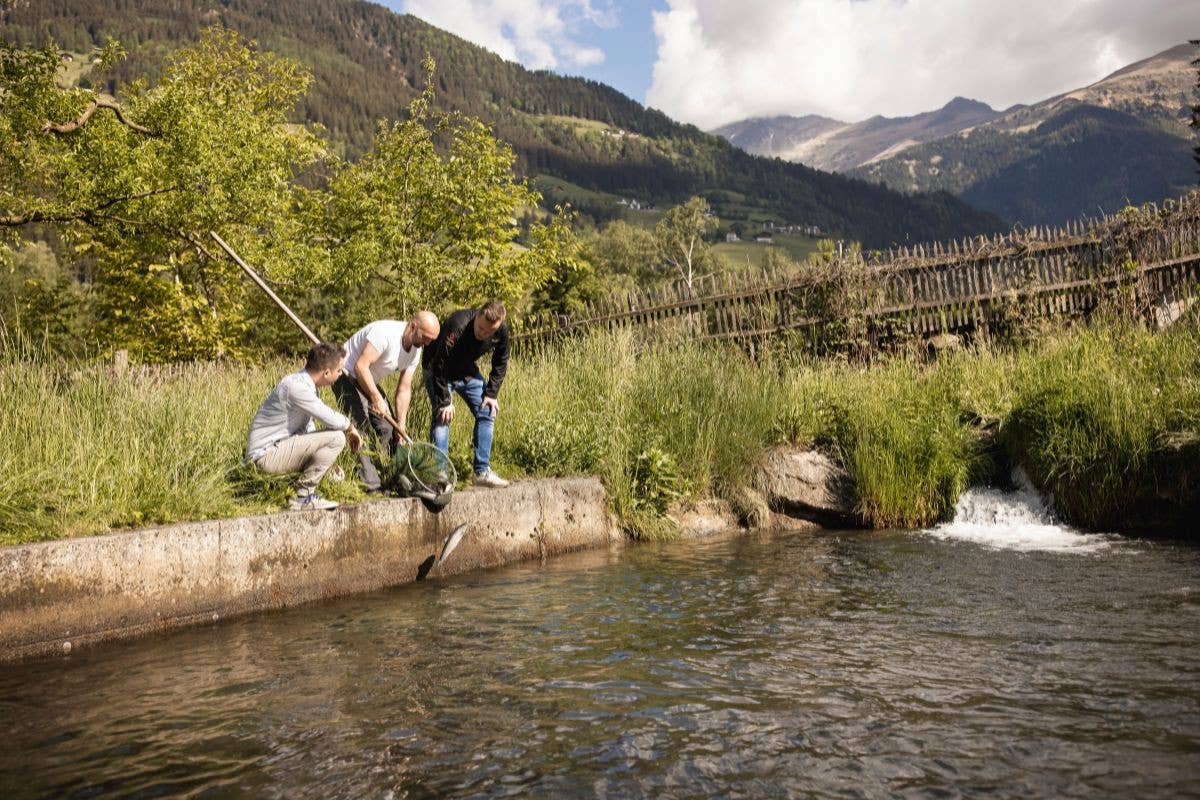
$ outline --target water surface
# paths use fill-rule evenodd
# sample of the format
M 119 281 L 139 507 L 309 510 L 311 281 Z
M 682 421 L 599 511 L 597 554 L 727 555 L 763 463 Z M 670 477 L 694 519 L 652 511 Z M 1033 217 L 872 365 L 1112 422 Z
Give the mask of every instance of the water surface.
M 832 533 L 638 545 L 422 584 L 0 668 L 0 797 L 495 797 L 499 796 L 814 797 L 950 796 L 1175 797 L 1196 794 L 1200 773 L 1200 551 L 1181 545 L 1108 540 L 1102 548 L 1022 550 L 912 532 Z

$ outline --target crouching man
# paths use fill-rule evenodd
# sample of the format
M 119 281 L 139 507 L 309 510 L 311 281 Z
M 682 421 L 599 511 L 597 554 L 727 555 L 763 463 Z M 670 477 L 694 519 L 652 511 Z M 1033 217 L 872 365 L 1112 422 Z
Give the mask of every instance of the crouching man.
M 304 369 L 283 378 L 259 408 L 251 424 L 246 453 L 246 460 L 268 474 L 300 473 L 295 497 L 288 503 L 291 510 L 329 510 L 337 507 L 337 503 L 320 497 L 315 490 L 321 479 L 333 464 L 348 441 L 355 453 L 361 448 L 361 438 L 349 419 L 326 405 L 318 396 L 318 388 L 332 385 L 341 373 L 345 350 L 339 345 L 322 341 L 309 351 Z M 313 420 L 321 422 L 326 429 L 317 431 Z
M 495 419 L 499 411 L 498 394 L 505 374 L 509 353 L 509 338 L 504 304 L 493 300 L 478 309 L 463 309 L 453 312 L 441 327 L 440 333 L 429 349 L 424 376 L 432 407 L 431 440 L 441 450 L 448 453 L 450 424 L 455 414 L 451 392 L 456 392 L 465 400 L 474 418 L 474 484 L 489 487 L 503 487 L 509 484 L 490 468 L 490 459 Z M 475 361 L 488 351 L 492 352 L 490 372 L 486 383 Z

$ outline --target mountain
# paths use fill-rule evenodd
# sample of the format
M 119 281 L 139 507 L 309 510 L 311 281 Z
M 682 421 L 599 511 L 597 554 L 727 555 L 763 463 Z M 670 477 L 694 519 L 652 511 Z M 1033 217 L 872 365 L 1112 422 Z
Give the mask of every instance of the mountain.
M 1198 48 L 1185 43 L 1132 64 L 1091 85 L 1029 105 L 1016 105 L 1000 113 L 979 102 L 957 98 L 940 110 L 897 120 L 877 117 L 857 123 L 783 135 L 792 117 L 772 118 L 775 140 L 788 143 L 771 154 L 823 169 L 829 169 L 906 192 L 945 191 L 1005 219 L 1026 224 L 1052 224 L 1175 195 L 1194 187 L 1197 181 L 1189 124 L 1196 73 L 1192 63 Z M 718 130 L 732 142 L 752 152 L 763 152 L 764 124 L 745 121 Z
M 1171 48 L 1149 58 L 1134 63 L 1085 88 L 1066 93 L 1032 107 L 1034 115 L 1040 113 L 1047 117 L 1057 107 L 1076 102 L 1121 111 L 1176 135 L 1189 137 L 1188 126 L 1191 120 L 1190 107 L 1194 100 L 1196 72 L 1190 63 L 1200 54 L 1196 46 L 1184 43 Z
M 793 161 L 802 161 L 794 156 L 800 147 L 818 136 L 847 127 L 845 122 L 818 115 L 809 115 L 802 117 L 783 116 L 750 118 L 719 127 L 710 132 L 726 139 L 737 147 L 753 154 Z
M 900 156 L 870 164 L 854 173 L 894 186 L 945 189 L 976 206 L 1025 224 L 1054 224 L 1180 194 L 1195 187 L 1197 177 L 1190 143 L 1126 113 L 1075 102 L 1057 110 L 1055 114 L 1030 130 L 1014 133 L 988 126 L 909 149 Z
M 135 76 L 159 74 L 163 57 L 210 25 L 224 25 L 258 41 L 262 47 L 300 60 L 315 76 L 308 95 L 296 110 L 295 121 L 323 124 L 332 140 L 351 158 L 368 147 L 378 119 L 400 117 L 423 83 L 422 61 L 428 53 L 436 60 L 437 103 L 483 119 L 514 148 L 522 175 L 561 179 L 594 200 L 582 210 L 595 215 L 615 214 L 618 196 L 663 206 L 703 193 L 723 219 L 771 220 L 808 225 L 876 247 L 899 241 L 951 237 L 996 230 L 1003 224 L 994 215 L 978 212 L 945 192 L 907 196 L 887 188 L 775 159 L 755 157 L 691 125 L 682 125 L 598 82 L 525 69 L 420 20 L 359 0 L 114 0 L 8 0 L 0 4 L 0 39 L 38 45 L 51 38 L 66 50 L 84 55 L 111 35 L 125 45 L 130 57 L 103 81 L 84 73 L 81 81 L 97 80 L 108 92 Z
M 776 156 L 791 161 L 803 163 L 818 169 L 843 172 L 874 160 L 885 158 L 912 145 L 943 137 L 996 118 L 1000 114 L 984 103 L 957 97 L 938 110 L 909 117 L 893 118 L 878 116 L 856 123 L 845 123 L 818 116 L 768 118 L 735 122 L 712 131 L 753 154 Z
M 1194 188 L 1197 178 L 1189 126 L 1191 95 L 1195 80 L 1195 46 L 1181 45 L 1129 66 L 1092 85 L 1033 104 L 1012 109 L 989 122 L 851 169 L 847 173 L 904 191 L 946 190 L 981 208 L 1025 224 L 1055 224 L 1084 215 L 1116 211 L 1125 205 L 1154 201 Z

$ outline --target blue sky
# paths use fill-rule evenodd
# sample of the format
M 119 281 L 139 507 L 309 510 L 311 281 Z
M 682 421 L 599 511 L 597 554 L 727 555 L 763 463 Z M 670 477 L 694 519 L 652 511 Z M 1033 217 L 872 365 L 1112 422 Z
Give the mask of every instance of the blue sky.
M 682 0 L 380 0 L 394 10 L 412 14 L 521 64 L 599 80 L 678 119 L 708 128 L 752 116 L 820 114 L 851 123 L 875 115 L 902 116 L 937 109 L 959 95 L 1002 109 L 1016 103 L 1031 103 L 1090 84 L 1124 66 L 1200 35 L 1200 0 Z
M 576 74 L 608 84 L 634 99 L 644 102 L 651 83 L 651 71 L 655 60 L 657 44 L 652 25 L 652 10 L 666 10 L 666 3 L 622 2 L 613 3 L 617 8 L 617 24 L 610 28 L 594 28 L 588 40 L 604 51 L 606 58 L 599 64 L 579 70 Z
M 534 68 L 551 68 L 564 74 L 581 76 L 602 82 L 641 102 L 645 102 L 657 49 L 657 43 L 652 24 L 652 11 L 667 11 L 666 0 L 658 2 L 637 2 L 633 0 L 587 0 L 578 3 L 566 2 L 474 2 L 448 3 L 441 0 L 431 3 L 408 0 L 376 0 L 399 13 L 412 13 L 438 26 L 459 34 L 509 58 Z M 539 9 L 553 8 L 559 10 L 565 27 L 562 38 L 598 50 L 604 58 L 594 63 L 572 60 L 568 48 L 560 47 L 555 65 L 545 63 L 532 48 L 521 49 L 514 18 L 536 16 Z M 498 11 L 488 23 L 491 30 L 486 34 L 463 17 L 482 17 L 478 10 L 489 7 Z M 514 52 L 503 52 L 497 45 L 496 34 L 514 44 Z

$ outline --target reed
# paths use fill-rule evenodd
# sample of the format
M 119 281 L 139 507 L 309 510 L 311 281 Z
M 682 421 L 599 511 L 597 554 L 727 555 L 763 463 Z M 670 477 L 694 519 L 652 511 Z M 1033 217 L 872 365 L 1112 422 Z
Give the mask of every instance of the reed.
M 250 418 L 280 376 L 299 367 L 279 360 L 256 366 L 205 364 L 131 368 L 121 375 L 100 364 L 75 364 L 55 360 L 38 349 L 9 343 L 0 351 L 0 391 L 6 399 L 0 411 L 0 543 L 8 544 L 100 532 L 111 529 L 262 512 L 280 508 L 290 492 L 287 479 L 265 477 L 241 464 Z M 362 496 L 354 482 L 339 484 L 326 480 L 321 491 L 341 500 Z
M 593 474 L 604 479 L 613 510 L 631 534 L 649 539 L 674 533 L 663 511 L 674 499 L 716 495 L 738 500 L 765 448 L 782 441 L 820 448 L 845 465 L 857 487 L 859 512 L 870 525 L 915 527 L 948 517 L 961 491 L 1017 462 L 1053 497 L 1069 520 L 1088 526 L 1123 526 L 1151 502 L 1194 503 L 1200 427 L 1200 328 L 1193 320 L 1161 335 L 1113 322 L 1057 332 L 1021 349 L 975 347 L 928 362 L 913 354 L 880 358 L 868 365 L 795 356 L 781 347 L 755 362 L 733 347 L 686 343 L 647 345 L 627 330 L 589 336 L 535 357 L 513 359 L 501 396 L 493 459 L 497 471 L 514 478 Z M 14 543 L 188 519 L 213 518 L 279 509 L 290 491 L 286 478 L 267 478 L 240 464 L 250 417 L 279 377 L 300 365 L 280 360 L 254 365 L 208 364 L 132 368 L 119 375 L 105 365 L 62 362 L 35 348 L 4 342 L 0 361 L 0 543 Z M 470 476 L 470 417 L 461 406 L 451 434 L 451 456 L 461 476 Z M 424 436 L 430 412 L 424 388 L 415 387 L 409 432 Z M 325 480 L 321 492 L 345 502 L 361 498 L 359 484 Z M 352 476 L 354 462 L 347 451 L 341 465 Z

